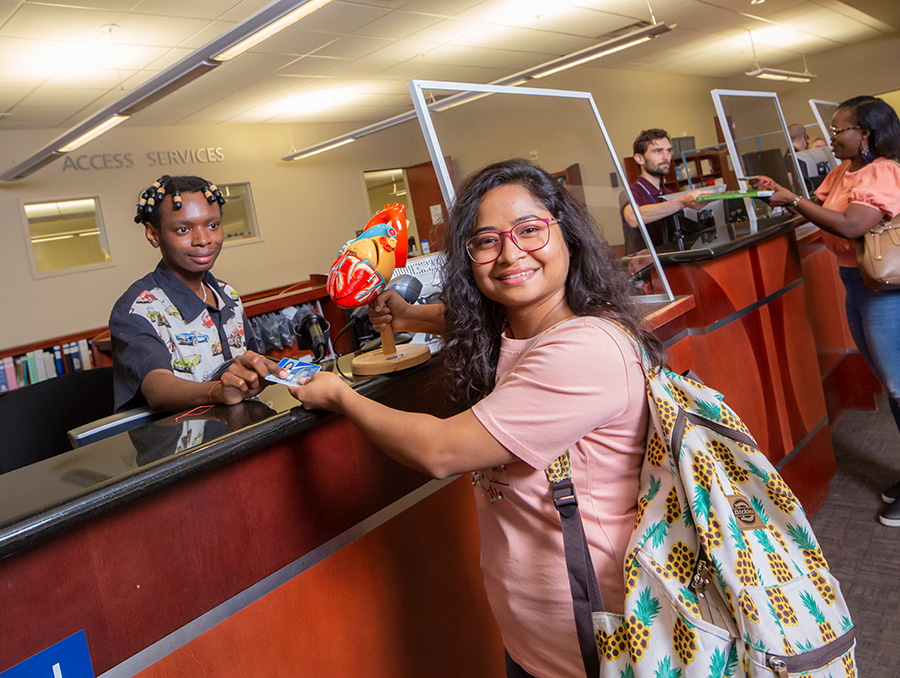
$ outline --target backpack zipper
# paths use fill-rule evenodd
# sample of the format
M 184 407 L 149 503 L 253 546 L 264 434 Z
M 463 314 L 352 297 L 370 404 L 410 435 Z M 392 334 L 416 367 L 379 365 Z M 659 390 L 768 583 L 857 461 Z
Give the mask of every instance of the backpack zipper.
M 710 611 L 709 601 L 706 597 L 707 589 L 710 583 L 708 563 L 702 553 L 697 560 L 694 573 L 690 583 L 689 588 L 694 592 L 698 599 L 698 606 L 700 610 L 702 619 L 709 623 L 714 623 Z
M 855 640 L 854 630 L 852 628 L 841 636 L 818 649 L 795 656 L 783 656 L 766 653 L 765 658 L 765 664 L 781 678 L 787 678 L 792 673 L 797 674 L 821 668 L 844 654 L 851 649 Z

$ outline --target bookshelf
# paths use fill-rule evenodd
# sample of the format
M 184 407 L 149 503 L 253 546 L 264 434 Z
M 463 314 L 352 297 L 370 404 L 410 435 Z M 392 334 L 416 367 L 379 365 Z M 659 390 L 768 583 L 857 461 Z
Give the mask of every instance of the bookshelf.
M 736 185 L 735 175 L 728 161 L 727 149 L 723 147 L 713 147 L 705 149 L 687 151 L 680 156 L 674 157 L 670 171 L 665 180 L 665 184 L 670 191 L 675 192 L 699 188 L 712 185 L 719 179 L 723 179 L 726 185 Z M 634 183 L 640 177 L 640 166 L 634 161 L 633 157 L 624 157 L 623 164 L 629 184 Z

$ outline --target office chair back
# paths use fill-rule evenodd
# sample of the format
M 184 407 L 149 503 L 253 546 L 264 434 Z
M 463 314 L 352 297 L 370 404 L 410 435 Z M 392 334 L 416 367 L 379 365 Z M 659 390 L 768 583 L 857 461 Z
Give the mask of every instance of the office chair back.
M 112 367 L 103 367 L 71 373 L 37 383 L 0 396 L 0 473 L 5 473 L 73 449 L 66 434 L 69 430 L 114 413 Z

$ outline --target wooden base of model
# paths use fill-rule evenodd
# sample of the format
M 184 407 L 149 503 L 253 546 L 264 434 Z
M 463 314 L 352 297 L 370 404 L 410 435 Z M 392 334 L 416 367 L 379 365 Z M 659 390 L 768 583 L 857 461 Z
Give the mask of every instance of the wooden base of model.
M 424 363 L 430 358 L 431 354 L 429 347 L 421 344 L 404 344 L 399 347 L 395 345 L 392 327 L 388 325 L 381 333 L 382 341 L 382 347 L 355 357 L 351 363 L 351 369 L 354 375 L 365 376 L 384 374 L 409 368 Z

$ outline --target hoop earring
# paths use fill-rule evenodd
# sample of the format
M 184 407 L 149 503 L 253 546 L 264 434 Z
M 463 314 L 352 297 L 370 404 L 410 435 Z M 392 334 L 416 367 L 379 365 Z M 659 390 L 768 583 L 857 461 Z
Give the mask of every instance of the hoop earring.
M 861 141 L 860 151 L 863 161 L 867 164 L 871 163 L 875 158 L 875 157 L 869 149 L 867 141 L 865 139 Z

